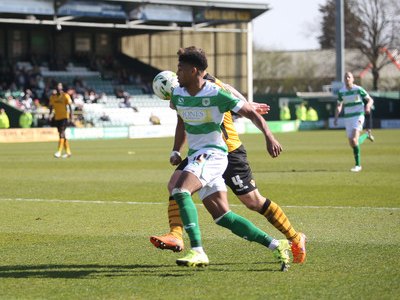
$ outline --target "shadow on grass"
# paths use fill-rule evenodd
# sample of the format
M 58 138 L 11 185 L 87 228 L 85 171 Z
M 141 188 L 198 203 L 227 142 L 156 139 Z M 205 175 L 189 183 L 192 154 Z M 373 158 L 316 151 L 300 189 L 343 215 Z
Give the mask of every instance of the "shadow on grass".
M 0 278 L 63 278 L 76 279 L 90 277 L 90 278 L 101 277 L 137 276 L 185 276 L 185 274 L 179 274 L 179 270 L 175 270 L 176 266 L 166 265 L 142 265 L 138 264 L 132 265 L 98 265 L 94 264 L 82 265 L 77 264 L 71 265 L 66 265 L 59 264 L 55 265 L 30 265 L 0 266 Z M 164 269 L 172 269 L 168 271 Z
M 0 278 L 52 278 L 75 279 L 87 278 L 108 277 L 139 276 L 173 277 L 194 276 L 196 272 L 208 271 L 215 272 L 239 272 L 244 271 L 249 272 L 272 272 L 279 271 L 278 264 L 254 263 L 220 263 L 218 264 L 213 264 L 206 268 L 197 268 L 179 267 L 175 265 L 144 265 L 139 264 L 131 265 L 99 265 L 93 264 L 81 265 L 77 264 L 71 265 L 64 265 L 60 264 L 54 265 L 26 265 L 0 266 Z

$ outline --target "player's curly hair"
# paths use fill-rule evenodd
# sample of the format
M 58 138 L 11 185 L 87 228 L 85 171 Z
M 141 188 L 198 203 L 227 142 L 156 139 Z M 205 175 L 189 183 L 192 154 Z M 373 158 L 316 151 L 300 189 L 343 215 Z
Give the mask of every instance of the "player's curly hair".
M 187 63 L 195 67 L 200 71 L 203 71 L 207 69 L 208 65 L 208 64 L 205 52 L 203 49 L 193 46 L 184 48 L 180 48 L 177 53 L 179 57 L 178 60 L 183 63 Z

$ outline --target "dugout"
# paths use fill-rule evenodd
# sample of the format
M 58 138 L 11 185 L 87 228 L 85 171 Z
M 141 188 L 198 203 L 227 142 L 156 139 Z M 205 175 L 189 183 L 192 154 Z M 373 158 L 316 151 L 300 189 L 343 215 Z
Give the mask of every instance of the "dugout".
M 87 63 L 95 56 L 116 58 L 151 76 L 158 70 L 176 69 L 176 52 L 179 47 L 195 45 L 204 49 L 209 57 L 209 71 L 222 80 L 230 83 L 252 98 L 252 20 L 269 9 L 265 1 L 223 0 L 208 1 L 204 0 L 192 1 L 168 0 L 157 1 L 125 0 L 82 1 L 74 0 L 14 0 L 0 2 L 0 56 L 2 63 L 8 62 L 12 63 L 30 61 L 38 65 L 47 64 L 53 69 L 62 68 L 62 62 L 69 61 L 80 63 Z

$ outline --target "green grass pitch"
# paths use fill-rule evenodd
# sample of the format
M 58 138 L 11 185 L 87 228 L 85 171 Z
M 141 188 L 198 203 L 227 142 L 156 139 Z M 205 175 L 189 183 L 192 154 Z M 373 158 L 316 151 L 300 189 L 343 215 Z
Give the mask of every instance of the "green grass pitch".
M 266 155 L 264 142 L 261 135 L 244 135 L 242 139 L 247 149 L 256 181 L 261 192 L 282 206 L 295 228 L 305 232 L 308 237 L 308 259 L 304 265 L 292 265 L 287 273 L 281 272 L 270 251 L 255 243 L 246 242 L 214 224 L 196 196 L 205 248 L 210 259 L 210 267 L 194 269 L 175 266 L 175 261 L 181 254 L 156 249 L 149 243 L 149 236 L 167 232 L 167 193 L 166 184 L 173 170 L 168 161 L 173 138 L 160 139 L 72 141 L 73 157 L 67 160 L 52 158 L 57 143 L 0 144 L 0 299 L 393 299 L 397 298 L 400 279 L 399 249 L 400 245 L 400 130 L 375 130 L 375 143 L 367 141 L 361 147 L 363 172 L 352 174 L 349 170 L 353 165 L 352 149 L 348 146 L 344 131 L 317 131 L 275 134 L 285 149 L 280 158 L 273 159 Z M 246 217 L 276 238 L 284 237 L 261 216 L 247 209 L 229 192 L 231 209 Z

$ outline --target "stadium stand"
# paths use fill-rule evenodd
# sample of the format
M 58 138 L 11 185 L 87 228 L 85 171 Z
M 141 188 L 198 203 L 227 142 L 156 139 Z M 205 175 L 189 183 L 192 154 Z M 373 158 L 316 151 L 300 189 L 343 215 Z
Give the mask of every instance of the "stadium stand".
M 34 122 L 38 126 L 44 126 L 49 96 L 56 83 L 61 81 L 73 99 L 75 112 L 81 126 L 113 126 L 149 122 L 149 115 L 155 112 L 161 123 L 170 121 L 170 115 L 163 112 L 169 108 L 161 101 L 154 101 L 151 88 L 152 79 L 162 69 L 166 69 L 175 58 L 175 51 L 185 43 L 194 43 L 201 40 L 206 41 L 202 47 L 210 50 L 210 59 L 215 62 L 217 56 L 223 58 L 220 64 L 226 66 L 226 58 L 235 61 L 246 58 L 247 48 L 243 49 L 251 20 L 270 9 L 268 4 L 254 3 L 240 0 L 230 1 L 228 6 L 225 0 L 203 1 L 184 1 L 160 0 L 148 2 L 125 0 L 90 1 L 60 0 L 16 0 L 3 2 L 0 6 L 0 79 L 0 107 L 4 106 L 9 112 L 30 110 L 40 122 Z M 236 86 L 246 89 L 248 84 L 245 69 L 239 64 L 233 64 L 225 78 L 234 80 Z M 225 47 L 227 41 L 236 41 L 233 46 Z M 168 41 L 168 47 L 159 47 L 164 41 Z M 97 111 L 103 119 L 99 121 Z M 213 62 L 213 67 L 217 68 L 218 64 Z M 14 120 L 19 117 L 15 113 Z
M 129 99 L 130 107 L 121 107 L 121 100 L 113 96 L 107 97 L 107 101 L 104 103 L 85 104 L 82 109 L 83 115 L 87 123 L 89 123 L 96 127 L 122 126 L 141 125 L 151 125 L 150 118 L 153 114 L 159 117 L 161 124 L 175 124 L 176 120 L 176 113 L 170 109 L 167 101 L 163 101 L 155 96 L 141 95 Z
M 48 125 L 44 121 L 48 113 L 47 103 L 51 91 L 57 82 L 62 82 L 73 100 L 73 108 L 78 126 L 98 126 L 102 127 L 113 126 L 125 126 L 150 124 L 150 115 L 156 111 L 161 114 L 160 119 L 162 123 L 171 123 L 171 115 L 162 111 L 169 110 L 167 102 L 162 101 L 151 94 L 150 82 L 143 82 L 141 74 L 133 72 L 127 69 L 115 69 L 107 68 L 108 74 L 112 73 L 109 80 L 99 71 L 90 70 L 87 66 L 76 65 L 71 61 L 61 71 L 48 68 L 49 63 L 45 63 L 39 67 L 35 66 L 30 61 L 20 61 L 13 64 L 4 64 L 0 71 L 0 100 L 4 103 L 21 111 L 30 111 L 35 117 L 34 126 Z M 108 116 L 108 120 L 102 120 L 100 116 Z

